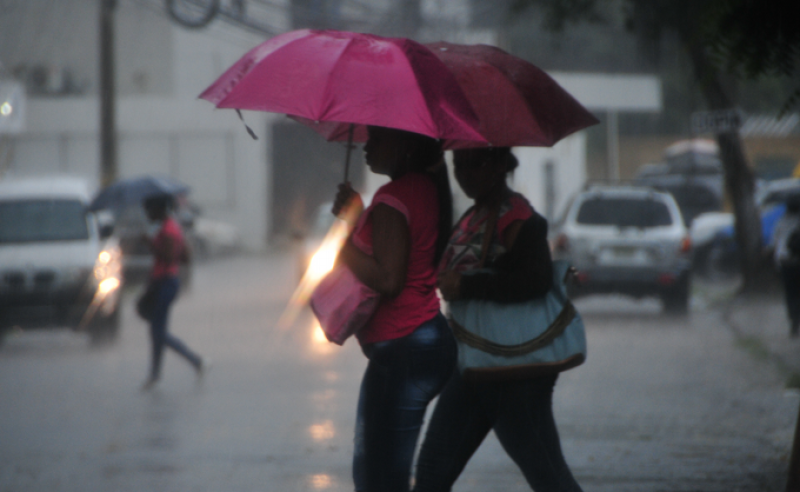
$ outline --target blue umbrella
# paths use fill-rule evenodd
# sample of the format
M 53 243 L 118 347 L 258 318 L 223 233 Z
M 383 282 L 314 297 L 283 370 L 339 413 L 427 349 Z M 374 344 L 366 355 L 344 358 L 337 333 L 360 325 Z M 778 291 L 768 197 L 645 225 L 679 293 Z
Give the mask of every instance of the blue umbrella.
M 89 210 L 100 210 L 104 209 L 121 210 L 131 206 L 139 206 L 146 197 L 165 194 L 174 196 L 189 192 L 189 186 L 171 177 L 159 176 L 143 176 L 141 177 L 119 180 L 100 191 L 92 201 Z

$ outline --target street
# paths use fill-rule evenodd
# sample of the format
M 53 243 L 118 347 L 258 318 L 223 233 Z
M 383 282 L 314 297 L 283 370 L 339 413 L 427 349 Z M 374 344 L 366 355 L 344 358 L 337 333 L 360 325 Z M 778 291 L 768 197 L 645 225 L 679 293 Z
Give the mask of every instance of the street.
M 223 491 L 351 491 L 350 464 L 357 392 L 366 361 L 353 339 L 340 348 L 318 337 L 312 315 L 305 309 L 291 329 L 274 328 L 298 277 L 292 255 L 276 252 L 265 255 L 224 258 L 197 265 L 192 282 L 172 311 L 171 332 L 213 362 L 207 374 L 199 380 L 190 366 L 170 352 L 166 354 L 162 381 L 152 392 L 139 391 L 147 373 L 149 342 L 146 324 L 135 316 L 132 304 L 138 291 L 129 289 L 124 300 L 123 323 L 119 341 L 107 347 L 91 347 L 85 335 L 61 330 L 11 333 L 0 352 L 0 491 Z M 566 459 L 585 492 L 663 491 L 668 492 L 783 492 L 800 396 L 784 389 L 784 382 L 771 365 L 752 356 L 737 343 L 719 311 L 696 302 L 689 317 L 662 318 L 659 303 L 605 296 L 582 299 L 575 303 L 586 321 L 589 352 L 586 364 L 561 375 L 555 390 L 554 410 Z M 492 435 L 473 458 L 454 488 L 455 492 L 530 490 L 517 468 Z

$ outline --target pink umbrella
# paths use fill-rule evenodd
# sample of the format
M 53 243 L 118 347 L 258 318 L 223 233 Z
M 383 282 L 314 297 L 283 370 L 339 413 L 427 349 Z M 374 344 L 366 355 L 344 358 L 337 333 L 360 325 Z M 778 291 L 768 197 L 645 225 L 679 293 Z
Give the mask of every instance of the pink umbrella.
M 486 45 L 462 45 L 440 42 L 427 45 L 454 75 L 480 120 L 479 130 L 491 146 L 550 146 L 572 133 L 598 123 L 597 119 L 546 73 L 529 62 L 495 47 Z M 317 125 L 317 130 L 329 140 L 343 140 L 347 138 L 347 126 L 333 123 Z M 443 146 L 451 149 L 483 146 L 487 143 L 466 140 L 456 137 L 447 139 Z M 364 130 L 356 127 L 356 134 Z
M 427 48 L 411 40 L 340 31 L 298 30 L 276 36 L 249 51 L 199 96 L 220 107 L 286 113 L 322 130 L 328 122 L 343 123 L 343 140 L 351 124 L 390 127 L 418 133 L 437 138 L 485 142 L 477 129 L 477 118 L 455 79 L 444 64 Z M 366 133 L 361 129 L 352 137 L 357 141 L 366 141 Z

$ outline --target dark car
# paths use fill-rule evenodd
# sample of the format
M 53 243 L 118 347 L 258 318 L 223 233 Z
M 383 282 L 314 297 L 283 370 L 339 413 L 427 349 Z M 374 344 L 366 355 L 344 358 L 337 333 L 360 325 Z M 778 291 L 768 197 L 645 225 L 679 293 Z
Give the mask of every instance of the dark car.
M 657 166 L 648 166 L 643 168 L 634 179 L 633 183 L 669 192 L 674 197 L 681 211 L 685 224 L 689 227 L 696 216 L 704 213 L 722 210 L 724 189 L 724 177 L 721 161 L 716 155 L 690 151 L 674 155 L 670 155 L 665 162 Z

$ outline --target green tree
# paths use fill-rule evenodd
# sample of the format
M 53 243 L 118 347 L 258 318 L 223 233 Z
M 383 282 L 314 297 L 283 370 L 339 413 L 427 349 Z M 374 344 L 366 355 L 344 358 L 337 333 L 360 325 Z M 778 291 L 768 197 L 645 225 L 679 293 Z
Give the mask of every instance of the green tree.
M 796 77 L 800 66 L 800 33 L 794 0 L 632 0 L 514 0 L 512 11 L 519 11 L 535 6 L 543 12 L 545 19 L 544 25 L 556 30 L 563 29 L 567 24 L 602 20 L 602 11 L 614 6 L 621 8 L 628 28 L 635 34 L 641 48 L 647 52 L 656 52 L 663 36 L 668 33 L 676 35 L 692 68 L 694 77 L 710 110 L 736 109 L 737 102 L 727 81 L 731 76 L 744 79 L 778 75 Z M 721 133 L 716 136 L 725 170 L 726 189 L 732 201 L 736 223 L 736 237 L 742 259 L 741 266 L 745 293 L 761 290 L 763 278 L 760 216 L 754 202 L 754 175 L 745 157 L 738 131 Z M 784 112 L 799 100 L 800 94 L 800 88 L 784 105 Z

